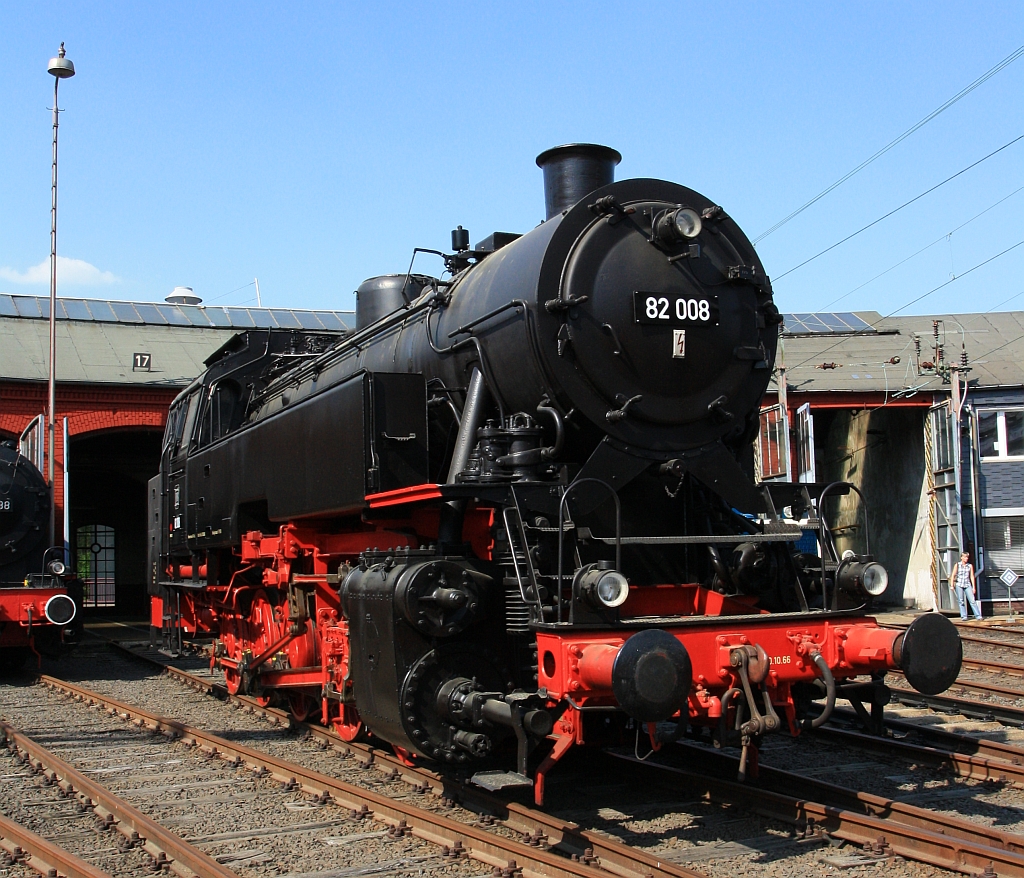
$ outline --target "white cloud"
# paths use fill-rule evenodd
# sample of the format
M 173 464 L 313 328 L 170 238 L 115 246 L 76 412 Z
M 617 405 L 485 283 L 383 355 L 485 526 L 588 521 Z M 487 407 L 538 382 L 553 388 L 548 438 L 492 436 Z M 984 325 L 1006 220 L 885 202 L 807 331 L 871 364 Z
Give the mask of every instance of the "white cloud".
M 102 271 L 86 261 L 57 255 L 57 273 L 58 285 L 65 284 L 91 286 L 105 285 L 119 282 L 119 278 L 109 271 Z M 9 267 L 0 267 L 0 280 L 5 280 L 13 283 L 30 285 L 39 284 L 48 284 L 50 280 L 50 262 L 48 258 L 46 260 L 21 272 Z

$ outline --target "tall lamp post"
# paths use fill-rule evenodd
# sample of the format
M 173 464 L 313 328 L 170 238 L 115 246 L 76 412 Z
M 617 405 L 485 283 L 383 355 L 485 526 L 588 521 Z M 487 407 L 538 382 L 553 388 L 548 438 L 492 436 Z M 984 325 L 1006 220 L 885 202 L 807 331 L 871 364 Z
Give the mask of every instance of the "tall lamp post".
M 49 360 L 47 434 L 48 451 L 47 476 L 50 493 L 49 547 L 55 544 L 55 499 L 54 476 L 55 436 L 55 366 L 56 336 L 55 325 L 56 288 L 57 192 L 57 154 L 59 115 L 57 99 L 59 81 L 75 75 L 74 65 L 65 55 L 64 43 L 62 41 L 57 57 L 49 59 L 48 72 L 55 77 L 53 115 L 52 176 L 51 209 L 51 269 L 49 331 Z

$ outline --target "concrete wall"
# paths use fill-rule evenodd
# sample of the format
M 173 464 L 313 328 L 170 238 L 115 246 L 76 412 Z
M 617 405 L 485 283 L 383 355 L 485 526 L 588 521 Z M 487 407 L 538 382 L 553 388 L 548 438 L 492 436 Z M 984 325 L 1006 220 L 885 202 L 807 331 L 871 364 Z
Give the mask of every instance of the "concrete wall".
M 850 481 L 864 493 L 870 518 L 870 552 L 889 570 L 890 583 L 882 601 L 899 605 L 906 599 L 926 608 L 932 607 L 931 538 L 928 522 L 928 504 L 924 442 L 925 409 L 899 408 L 880 408 L 871 410 L 838 412 L 824 441 L 825 481 Z M 839 530 L 837 544 L 840 552 L 849 549 L 860 553 L 865 550 L 863 509 L 859 497 L 852 492 L 826 509 L 831 526 Z

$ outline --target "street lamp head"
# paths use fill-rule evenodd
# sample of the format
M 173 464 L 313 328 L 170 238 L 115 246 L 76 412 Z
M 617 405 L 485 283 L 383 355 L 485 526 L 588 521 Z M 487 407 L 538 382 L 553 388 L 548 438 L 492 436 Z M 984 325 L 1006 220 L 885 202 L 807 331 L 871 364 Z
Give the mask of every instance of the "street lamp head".
M 50 59 L 48 66 L 48 72 L 52 75 L 59 79 L 69 78 L 75 75 L 75 69 L 72 61 L 65 57 L 64 43 L 62 41 L 59 51 L 58 56 Z

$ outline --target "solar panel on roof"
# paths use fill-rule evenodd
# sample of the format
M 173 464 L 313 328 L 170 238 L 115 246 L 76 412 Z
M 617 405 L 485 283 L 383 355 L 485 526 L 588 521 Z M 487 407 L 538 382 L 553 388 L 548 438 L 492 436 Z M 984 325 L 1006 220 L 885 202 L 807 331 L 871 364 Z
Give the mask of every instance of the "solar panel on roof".
M 324 328 L 331 330 L 342 330 L 347 328 L 337 315 L 331 312 L 318 311 L 314 312 Z
M 197 306 L 185 305 L 178 306 L 180 311 L 190 323 L 191 325 L 205 328 L 211 326 L 211 321 L 206 317 L 205 310 Z
M 242 328 L 254 328 L 256 325 L 249 313 L 246 309 L 234 308 L 225 308 L 226 312 L 230 321 L 230 326 Z
M 255 325 L 260 328 L 278 328 L 280 325 L 275 318 L 273 312 L 265 309 L 247 309 L 249 316 L 253 320 Z
M 154 305 L 143 303 L 135 303 L 135 309 L 143 321 L 148 324 L 162 324 L 166 323 L 165 319 L 161 316 L 159 311 Z
M 784 315 L 784 323 L 786 332 L 790 334 L 798 334 L 847 333 L 871 331 L 873 326 L 851 312 L 817 312 L 815 313 L 797 313 Z
M 169 324 L 183 326 L 189 326 L 190 324 L 187 318 L 181 311 L 178 306 L 169 304 L 160 304 L 155 306 Z
M 851 312 L 844 312 L 837 315 L 836 316 L 844 320 L 850 327 L 856 331 L 871 329 L 871 325 L 855 314 Z
M 278 326 L 285 328 L 301 328 L 301 325 L 292 312 L 278 309 L 274 309 L 269 312 L 277 322 Z
M 139 323 L 143 322 L 141 317 L 140 317 L 131 303 L 114 301 L 110 303 L 118 322 L 129 323 Z
M 63 302 L 64 309 L 69 319 L 75 320 L 86 321 L 92 320 L 92 315 L 90 314 L 85 302 L 80 299 L 64 299 Z
M 88 309 L 94 320 L 106 322 L 117 322 L 113 310 L 108 302 L 97 300 L 87 300 L 86 303 Z
M 36 317 L 43 316 L 38 299 L 27 297 L 19 297 L 13 301 L 20 317 Z M 46 316 L 48 316 L 48 306 Z
M 168 303 L 136 302 L 70 298 L 57 300 L 56 319 L 118 323 L 186 326 L 244 329 L 259 328 L 283 328 L 340 331 L 348 328 L 345 322 L 336 312 L 213 306 L 209 307 L 172 305 Z M 49 296 L 25 296 L 0 293 L 0 317 L 49 318 Z
M 231 327 L 231 323 L 230 318 L 223 307 L 205 308 L 205 313 L 207 317 L 215 327 Z

